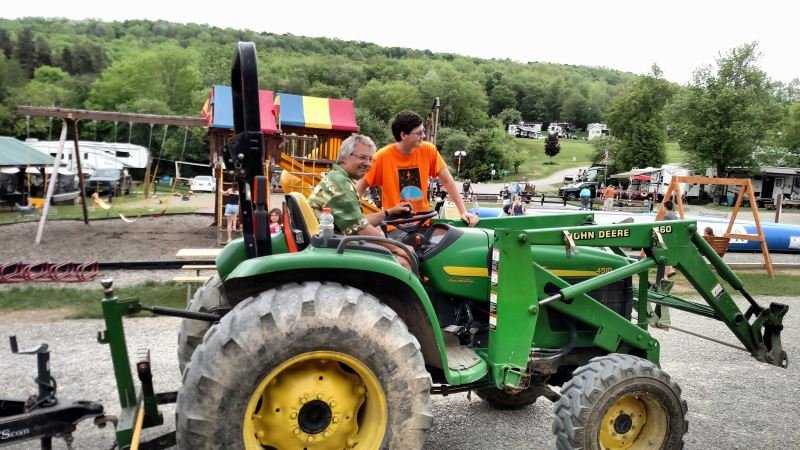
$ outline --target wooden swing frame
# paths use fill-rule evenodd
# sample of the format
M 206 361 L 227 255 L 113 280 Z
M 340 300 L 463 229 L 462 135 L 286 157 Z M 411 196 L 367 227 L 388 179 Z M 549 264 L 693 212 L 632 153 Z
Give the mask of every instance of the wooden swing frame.
M 735 239 L 760 242 L 765 268 L 770 278 L 774 278 L 774 274 L 771 259 L 764 235 L 755 200 L 755 192 L 750 179 L 717 178 L 696 176 L 673 176 L 669 186 L 664 195 L 661 205 L 675 195 L 678 214 L 683 220 L 685 216 L 681 188 L 681 183 L 696 184 L 708 184 L 732 186 L 740 187 L 727 228 L 723 236 L 726 240 Z M 757 235 L 745 234 L 736 234 L 732 233 L 733 226 L 742 204 L 745 195 L 749 196 L 749 203 L 757 230 Z M 666 213 L 666 208 L 660 208 L 656 216 L 656 221 L 661 220 Z

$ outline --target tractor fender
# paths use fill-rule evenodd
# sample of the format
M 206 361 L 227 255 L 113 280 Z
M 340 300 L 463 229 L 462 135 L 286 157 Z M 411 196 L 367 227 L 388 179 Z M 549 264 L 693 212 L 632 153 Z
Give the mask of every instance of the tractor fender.
M 220 278 L 224 280 L 229 275 L 247 258 L 245 252 L 244 241 L 241 237 L 232 241 L 223 248 L 215 260 L 215 264 Z M 285 238 L 282 231 L 271 236 L 273 254 L 280 254 L 289 253 Z
M 457 372 L 448 369 L 447 358 L 442 332 L 431 301 L 417 276 L 397 263 L 392 256 L 372 252 L 348 251 L 346 257 L 332 249 L 309 248 L 301 252 L 249 259 L 241 262 L 224 281 L 226 294 L 232 306 L 269 289 L 292 283 L 312 281 L 333 282 L 360 289 L 376 297 L 398 314 L 419 342 L 426 364 L 443 369 L 448 384 L 461 384 L 482 378 L 485 373 L 466 378 Z

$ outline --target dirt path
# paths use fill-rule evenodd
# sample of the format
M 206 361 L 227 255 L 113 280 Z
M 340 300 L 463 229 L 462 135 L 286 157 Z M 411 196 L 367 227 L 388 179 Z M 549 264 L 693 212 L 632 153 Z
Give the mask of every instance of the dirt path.
M 210 215 L 165 215 L 158 217 L 141 217 L 131 224 L 117 218 L 90 221 L 89 225 L 77 220 L 47 222 L 40 246 L 33 245 L 38 222 L 30 222 L 11 224 L 0 226 L 4 242 L 0 248 L 0 262 L 20 261 L 31 263 L 39 261 L 59 262 L 168 260 L 173 259 L 180 248 L 208 248 L 216 246 L 216 228 Z

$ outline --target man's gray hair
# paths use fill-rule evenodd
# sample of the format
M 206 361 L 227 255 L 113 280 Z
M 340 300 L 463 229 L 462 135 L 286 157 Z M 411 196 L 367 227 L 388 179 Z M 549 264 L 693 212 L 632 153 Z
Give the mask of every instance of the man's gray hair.
M 365 135 L 357 134 L 353 134 L 343 141 L 340 150 L 337 162 L 340 163 L 344 162 L 345 158 L 349 157 L 354 150 L 356 145 L 360 143 L 369 147 L 373 152 L 376 150 L 376 146 L 372 139 Z

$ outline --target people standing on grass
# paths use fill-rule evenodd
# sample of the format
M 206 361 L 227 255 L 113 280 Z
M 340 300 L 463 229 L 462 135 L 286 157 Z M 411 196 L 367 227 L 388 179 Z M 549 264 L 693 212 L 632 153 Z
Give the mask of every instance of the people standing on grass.
M 227 227 L 227 240 L 231 242 L 233 233 L 236 229 L 239 211 L 239 196 L 238 185 L 235 183 L 222 193 L 226 195 L 224 215 L 226 217 Z

